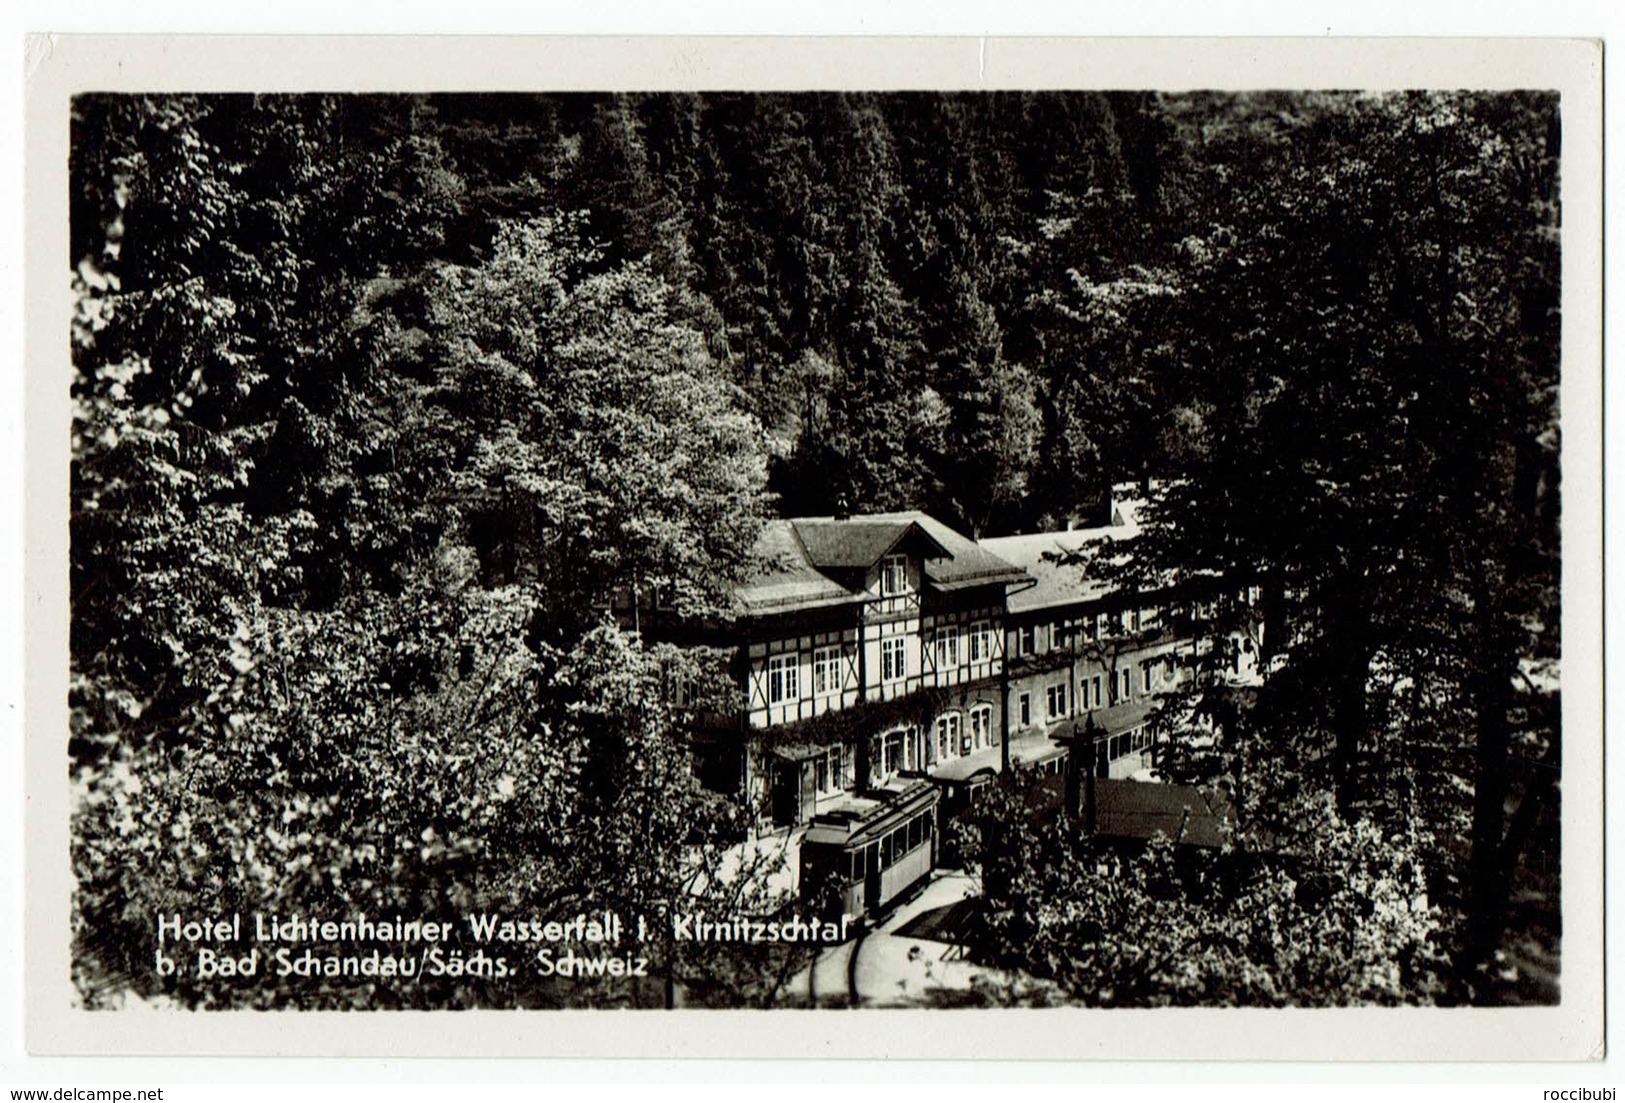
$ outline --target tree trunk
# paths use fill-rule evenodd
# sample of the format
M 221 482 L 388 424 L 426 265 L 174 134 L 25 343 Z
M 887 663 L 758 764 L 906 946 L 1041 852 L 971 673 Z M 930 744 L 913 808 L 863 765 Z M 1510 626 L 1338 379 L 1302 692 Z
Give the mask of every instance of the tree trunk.
M 1334 737 L 1333 758 L 1336 799 L 1339 812 L 1348 817 L 1361 797 L 1359 754 L 1368 734 L 1367 686 L 1372 655 L 1370 621 L 1371 609 L 1362 575 L 1353 573 L 1333 589 L 1334 611 L 1328 625 L 1331 636 L 1321 642 L 1327 650 L 1331 722 Z
M 1507 636 L 1486 585 L 1478 588 L 1480 632 L 1479 668 L 1472 677 L 1476 718 L 1475 783 L 1466 906 L 1466 927 L 1458 965 L 1462 979 L 1471 985 L 1477 973 L 1489 964 L 1500 944 L 1511 871 L 1506 869 L 1506 807 L 1510 789 L 1509 766 L 1511 736 L 1509 718 L 1515 661 L 1507 645 Z

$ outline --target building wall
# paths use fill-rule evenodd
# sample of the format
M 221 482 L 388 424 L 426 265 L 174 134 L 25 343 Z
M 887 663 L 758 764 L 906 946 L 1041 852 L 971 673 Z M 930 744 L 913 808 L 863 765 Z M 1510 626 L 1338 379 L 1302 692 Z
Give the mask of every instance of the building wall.
M 1115 595 L 1014 615 L 1006 613 L 1003 586 L 949 593 L 930 590 L 917 557 L 908 556 L 902 592 L 883 593 L 883 563 L 865 572 L 863 597 L 850 603 L 758 619 L 741 647 L 744 687 L 744 788 L 753 800 L 773 805 L 780 822 L 805 822 L 821 805 L 899 774 L 930 773 L 947 762 L 982 753 L 996 770 L 1000 745 L 1014 734 L 1052 728 L 1094 710 L 1151 698 L 1189 680 L 1196 645 L 1164 629 L 1163 607 L 1172 595 Z M 947 691 L 944 707 L 924 725 L 893 725 L 838 747 L 769 750 L 751 734 L 865 703 L 892 700 L 930 688 Z M 1147 749 L 1144 734 L 1130 730 L 1117 735 L 1110 776 L 1122 776 L 1141 766 Z M 1236 673 L 1247 676 L 1257 667 L 1253 647 L 1238 636 L 1232 642 Z
M 905 592 L 882 595 L 879 568 L 867 573 L 865 599 L 832 613 L 827 609 L 758 620 L 743 647 L 746 731 L 766 730 L 866 702 L 888 701 L 927 689 L 947 690 L 947 704 L 939 715 L 924 725 L 895 725 L 870 733 L 868 750 L 851 743 L 837 749 L 822 765 L 803 748 L 790 752 L 751 747 L 748 794 L 754 800 L 784 806 L 792 785 L 800 792 L 798 819 L 806 819 L 821 802 L 897 775 L 927 772 L 944 761 L 997 748 L 1007 735 L 1003 678 L 1006 637 L 1002 586 L 957 594 L 919 593 L 924 578 L 918 558 L 909 557 Z M 820 631 L 805 630 L 814 616 L 823 620 Z M 845 626 L 830 622 L 836 615 L 849 621 Z M 867 763 L 867 779 L 857 776 Z

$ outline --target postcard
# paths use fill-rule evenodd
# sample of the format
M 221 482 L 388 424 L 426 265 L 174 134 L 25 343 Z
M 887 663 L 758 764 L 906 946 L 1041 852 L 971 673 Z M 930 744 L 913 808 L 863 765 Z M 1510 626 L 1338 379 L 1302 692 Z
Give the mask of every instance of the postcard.
M 1564 40 L 63 38 L 35 41 L 28 92 L 28 1046 L 37 1053 L 1310 1059 L 1598 1058 L 1602 1048 L 1601 45 Z

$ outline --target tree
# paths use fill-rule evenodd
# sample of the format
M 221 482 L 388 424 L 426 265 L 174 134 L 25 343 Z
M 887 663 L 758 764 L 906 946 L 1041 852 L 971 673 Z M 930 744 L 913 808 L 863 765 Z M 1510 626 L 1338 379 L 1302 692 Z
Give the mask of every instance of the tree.
M 1483 964 L 1499 939 L 1501 905 L 1511 873 L 1509 719 L 1521 663 L 1553 653 L 1556 473 L 1547 450 L 1555 439 L 1556 317 L 1551 103 L 1540 97 L 1442 95 L 1248 98 L 1178 103 L 1182 126 L 1202 128 L 1213 226 L 1185 247 L 1189 271 L 1182 323 L 1203 339 L 1189 353 L 1211 447 L 1195 451 L 1154 515 L 1145 548 L 1149 560 L 1263 584 L 1272 640 L 1292 625 L 1291 677 L 1275 687 L 1270 707 L 1327 737 L 1326 765 L 1344 817 L 1390 819 L 1417 814 L 1440 826 L 1456 822 L 1459 797 L 1414 787 L 1428 773 L 1466 780 L 1473 790 L 1473 855 L 1461 866 L 1442 858 L 1433 870 L 1438 895 L 1458 908 L 1464 998 L 1480 998 Z M 1536 761 L 1552 746 L 1556 728 L 1527 732 Z M 1547 771 L 1522 796 L 1537 805 L 1548 797 Z M 1458 900 L 1452 885 L 1464 870 L 1476 887 Z
M 414 986 L 279 978 L 210 985 L 188 971 L 164 980 L 152 968 L 156 916 L 230 914 L 459 918 L 486 910 L 562 918 L 590 899 L 654 919 L 687 895 L 758 899 L 758 882 L 705 883 L 745 810 L 698 789 L 668 687 L 695 660 L 615 627 L 604 612 L 619 587 L 658 587 L 685 615 L 716 617 L 756 535 L 764 478 L 759 433 L 669 287 L 641 262 L 611 265 L 577 219 L 555 213 L 498 227 L 489 260 L 474 266 L 433 259 L 439 206 L 460 194 L 416 100 L 390 101 L 378 126 L 359 126 L 348 101 L 107 96 L 83 102 L 74 175 L 90 227 L 74 227 L 89 250 L 77 272 L 73 674 L 76 982 L 91 1005 L 135 995 L 197 1006 L 444 1006 L 667 1001 L 661 980 L 582 989 L 523 970 L 500 975 L 447 968 Z M 376 166 L 372 193 L 337 171 L 345 155 Z
M 1428 903 L 1417 841 L 1384 833 L 1369 823 L 1344 823 L 1329 802 L 1295 801 L 1296 836 L 1279 838 L 1269 851 L 1234 848 L 1204 851 L 1161 835 L 1144 844 L 1090 837 L 1065 816 L 1055 817 L 1041 782 L 1016 775 L 991 790 L 960 821 L 967 857 L 980 872 L 984 901 L 971 941 L 973 955 L 986 964 L 1012 971 L 1011 981 L 983 993 L 998 1003 L 1053 999 L 1030 979 L 1054 983 L 1066 1001 L 1101 1007 L 1191 1006 L 1336 1006 L 1430 1002 L 1438 992 L 1437 909 Z

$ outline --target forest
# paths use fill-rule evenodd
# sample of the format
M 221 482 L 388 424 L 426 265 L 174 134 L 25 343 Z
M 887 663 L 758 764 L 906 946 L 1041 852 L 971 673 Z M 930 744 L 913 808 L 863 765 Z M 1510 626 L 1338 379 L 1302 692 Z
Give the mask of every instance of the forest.
M 617 986 L 446 978 L 417 985 L 212 984 L 153 974 L 154 914 L 574 915 L 588 905 L 656 914 L 682 899 L 741 909 L 757 886 L 712 875 L 752 812 L 695 784 L 669 684 L 708 676 L 699 657 L 608 619 L 607 596 L 625 585 L 659 588 L 692 618 L 723 618 L 767 517 L 920 508 L 974 537 L 1033 531 L 1100 517 L 1114 481 L 1156 478 L 1169 488 L 1139 542 L 1137 563 L 1256 583 L 1275 638 L 1295 641 L 1279 675 L 1226 713 L 1224 763 L 1249 818 L 1236 849 L 1299 841 L 1322 864 L 1275 894 L 1261 875 L 1174 873 L 1158 848 L 1119 867 L 1021 819 L 1014 794 L 987 803 L 973 829 L 991 903 L 990 956 L 1097 1005 L 1554 1002 L 1558 997 L 1560 113 L 1553 93 L 993 93 L 78 96 L 73 103 L 70 174 L 72 324 L 71 681 L 75 986 L 87 1007 L 157 1000 L 198 1007 L 663 1006 L 679 984 L 692 1002 L 772 1003 L 793 963 L 764 954 L 718 959 L 670 948 L 657 979 Z M 1286 959 L 1285 948 L 1348 927 L 1348 953 Z

